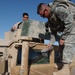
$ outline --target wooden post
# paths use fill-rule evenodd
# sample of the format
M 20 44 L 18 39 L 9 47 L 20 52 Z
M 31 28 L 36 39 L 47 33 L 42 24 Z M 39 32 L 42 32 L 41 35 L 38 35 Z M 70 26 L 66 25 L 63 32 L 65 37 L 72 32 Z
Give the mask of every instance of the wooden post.
M 54 50 L 52 50 L 52 52 L 50 54 L 50 64 L 54 64 Z
M 21 70 L 20 75 L 28 75 L 28 58 L 29 50 L 29 46 L 28 42 L 25 42 L 25 40 L 22 44 L 22 56 L 21 60 L 22 58 L 21 63 Z
M 54 61 L 54 50 L 52 50 L 52 52 L 50 54 L 50 68 L 49 75 L 53 75 L 52 74 L 55 68 Z

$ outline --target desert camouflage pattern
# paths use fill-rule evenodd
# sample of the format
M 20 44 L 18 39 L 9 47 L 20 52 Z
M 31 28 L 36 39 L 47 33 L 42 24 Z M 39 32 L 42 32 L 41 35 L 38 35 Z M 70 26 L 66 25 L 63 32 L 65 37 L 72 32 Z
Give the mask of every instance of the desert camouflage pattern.
M 71 63 L 73 61 L 73 57 L 75 60 L 74 56 L 75 58 L 75 28 L 74 26 L 70 34 L 71 35 L 68 35 L 67 39 L 65 41 L 65 47 L 63 51 L 63 62 L 66 62 Z
M 59 1 L 57 2 L 67 2 L 71 0 L 54 0 L 55 2 Z
M 24 22 L 23 25 L 21 36 L 25 36 L 38 38 L 44 38 L 45 32 L 45 23 L 43 22 L 41 22 L 33 20 L 28 20 Z
M 75 33 L 75 27 L 74 18 L 74 14 L 70 12 L 69 7 L 67 6 L 68 5 L 63 3 L 59 2 L 61 3 L 56 2 L 54 3 L 59 3 L 55 5 L 57 6 L 53 7 L 52 8 L 52 13 L 48 20 L 49 24 L 50 22 L 50 28 L 52 33 L 51 37 L 52 36 L 50 40 L 51 41 L 50 44 L 51 44 L 55 43 L 53 42 L 57 40 L 56 39 L 57 32 L 62 32 L 60 39 L 65 39 L 63 40 L 67 41 L 67 45 L 65 42 L 65 46 L 63 52 L 63 62 L 66 63 L 71 63 L 73 59 L 72 59 L 75 53 L 74 46 L 74 44 L 75 40 L 74 42 L 75 37 L 74 39 Z M 72 10 L 74 9 L 73 7 Z M 72 7 L 71 5 L 70 7 Z M 69 44 L 70 43 L 72 44 Z

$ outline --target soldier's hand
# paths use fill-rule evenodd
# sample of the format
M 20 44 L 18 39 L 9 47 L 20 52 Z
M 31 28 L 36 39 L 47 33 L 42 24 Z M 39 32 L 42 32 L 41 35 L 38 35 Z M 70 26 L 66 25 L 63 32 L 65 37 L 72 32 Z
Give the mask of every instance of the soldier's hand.
M 11 27 L 10 31 L 14 32 L 14 29 L 12 28 Z
M 59 41 L 60 45 L 64 45 L 64 43 L 65 41 L 61 39 L 60 38 L 60 43 Z
M 52 44 L 48 44 L 47 47 L 48 50 L 50 50 L 52 46 Z

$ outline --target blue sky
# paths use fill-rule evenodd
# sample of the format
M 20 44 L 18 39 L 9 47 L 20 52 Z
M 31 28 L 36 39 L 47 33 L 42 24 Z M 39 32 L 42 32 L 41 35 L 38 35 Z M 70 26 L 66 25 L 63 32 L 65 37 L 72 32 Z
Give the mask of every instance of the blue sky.
M 30 20 L 31 19 L 45 22 L 48 20 L 46 19 L 41 18 L 37 13 L 36 14 L 38 4 L 42 2 L 47 4 L 53 1 L 54 0 L 0 0 L 0 39 L 3 39 L 4 37 L 4 33 L 10 30 L 11 27 L 17 22 L 21 21 L 22 19 L 22 13 L 25 12 L 29 13 Z M 75 2 L 74 0 L 71 1 Z

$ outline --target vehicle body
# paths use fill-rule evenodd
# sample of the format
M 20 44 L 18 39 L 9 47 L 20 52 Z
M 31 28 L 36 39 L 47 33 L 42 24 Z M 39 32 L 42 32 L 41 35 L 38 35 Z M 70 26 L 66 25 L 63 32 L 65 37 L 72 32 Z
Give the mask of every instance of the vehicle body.
M 44 59 L 45 56 L 40 55 L 42 56 L 39 57 L 33 56 L 34 57 L 30 59 L 29 56 L 31 50 L 35 51 L 36 52 L 40 52 L 44 49 L 45 49 L 47 45 L 43 43 L 45 42 L 44 41 L 45 37 L 47 40 L 47 36 L 45 34 L 45 26 L 43 22 L 41 22 L 33 20 L 27 20 L 29 21 L 25 22 L 24 23 L 23 29 L 18 29 L 17 31 L 13 32 L 10 31 L 5 33 L 5 39 L 1 40 L 0 41 L 0 74 L 3 75 L 53 75 L 51 74 L 55 71 L 57 71 L 59 70 L 55 68 L 56 63 L 59 63 L 57 62 L 59 61 L 55 62 L 55 51 L 58 51 L 58 45 L 53 45 L 53 46 L 52 50 L 47 53 L 45 52 L 46 55 L 47 57 L 47 59 Z M 18 59 L 19 47 L 20 49 L 21 57 L 19 58 L 21 58 L 19 62 Z M 47 54 L 49 53 L 49 55 L 48 57 Z M 48 61 L 45 60 L 49 59 L 48 60 Z M 59 60 L 58 57 L 57 59 Z M 34 55 L 33 53 L 32 55 Z

